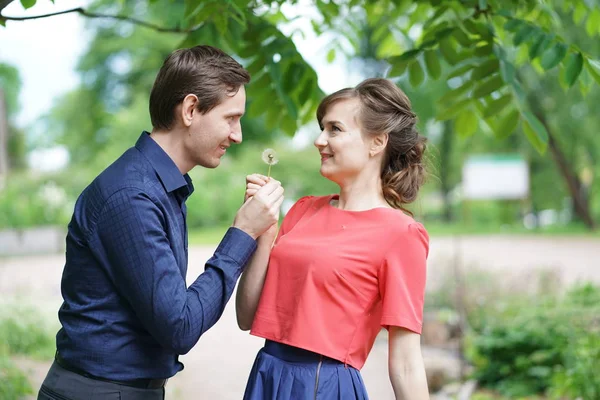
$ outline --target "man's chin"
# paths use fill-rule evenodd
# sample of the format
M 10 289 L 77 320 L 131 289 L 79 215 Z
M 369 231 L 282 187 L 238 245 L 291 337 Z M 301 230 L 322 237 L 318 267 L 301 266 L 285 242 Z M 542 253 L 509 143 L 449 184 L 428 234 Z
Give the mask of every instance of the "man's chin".
M 221 164 L 221 160 L 220 158 L 216 158 L 216 159 L 209 160 L 205 160 L 201 163 L 199 165 L 205 168 L 212 169 L 216 168 Z

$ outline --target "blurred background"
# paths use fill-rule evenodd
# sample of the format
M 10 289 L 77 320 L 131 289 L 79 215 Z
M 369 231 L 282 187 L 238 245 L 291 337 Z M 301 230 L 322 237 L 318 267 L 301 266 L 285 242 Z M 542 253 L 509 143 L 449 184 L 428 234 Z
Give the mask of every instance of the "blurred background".
M 231 149 L 217 170 L 196 169 L 191 172 L 196 191 L 187 202 L 190 237 L 189 283 L 201 272 L 243 200 L 245 174 L 267 171 L 260 154 L 267 147 L 276 149 L 280 160 L 271 173 L 286 186 L 285 211 L 301 196 L 336 193 L 337 187 L 319 175 L 320 158 L 312 143 L 319 131 L 314 112 L 322 96 L 374 76 L 392 78 L 408 95 L 419 118 L 419 129 L 429 140 L 427 159 L 430 178 L 411 209 L 431 235 L 423 347 L 432 399 L 600 399 L 600 185 L 600 39 L 600 8 L 594 0 L 448 0 L 367 2 L 356 0 L 140 0 L 120 1 L 0 0 L 0 143 L 0 399 L 34 398 L 54 355 L 66 230 L 77 196 L 94 177 L 134 143 L 142 130 L 151 130 L 147 97 L 164 57 L 177 48 L 209 43 L 230 53 L 251 72 L 246 116 L 242 119 L 244 143 Z M 166 385 L 169 399 L 240 399 L 255 354 L 263 342 L 237 329 L 232 302 L 221 319 L 182 360 L 187 367 Z M 362 373 L 372 400 L 394 398 L 387 376 L 387 334 L 383 330 Z

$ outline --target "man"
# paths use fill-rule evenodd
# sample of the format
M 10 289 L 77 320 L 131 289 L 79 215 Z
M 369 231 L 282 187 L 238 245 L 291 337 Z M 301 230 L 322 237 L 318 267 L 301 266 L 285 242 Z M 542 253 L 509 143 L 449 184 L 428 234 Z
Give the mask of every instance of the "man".
M 242 142 L 240 119 L 245 111 L 245 86 L 251 78 L 242 66 L 220 50 L 207 45 L 174 51 L 167 59 L 158 74 L 150 97 L 151 133 L 143 132 L 135 145 L 98 176 L 83 192 L 77 201 L 67 236 L 66 261 L 61 285 L 64 301 L 58 313 L 62 327 L 57 335 L 57 351 L 55 360 L 39 392 L 38 399 L 101 399 L 144 400 L 163 399 L 165 380 L 184 368 L 177 355 L 188 353 L 203 333 L 219 319 L 245 265 L 256 249 L 256 238 L 276 223 L 283 198 L 283 187 L 273 179 L 242 205 L 228 231 L 202 273 L 190 287 L 186 289 L 187 254 L 186 199 L 194 189 L 187 173 L 195 166 L 216 168 L 230 144 Z

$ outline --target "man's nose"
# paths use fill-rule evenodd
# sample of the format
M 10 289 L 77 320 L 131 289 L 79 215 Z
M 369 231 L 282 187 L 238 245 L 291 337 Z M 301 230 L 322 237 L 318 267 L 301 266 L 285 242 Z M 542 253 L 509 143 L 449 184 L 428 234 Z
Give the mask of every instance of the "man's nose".
M 229 137 L 231 141 L 237 144 L 240 144 L 242 141 L 242 132 L 241 125 L 238 124 L 237 126 L 232 132 Z

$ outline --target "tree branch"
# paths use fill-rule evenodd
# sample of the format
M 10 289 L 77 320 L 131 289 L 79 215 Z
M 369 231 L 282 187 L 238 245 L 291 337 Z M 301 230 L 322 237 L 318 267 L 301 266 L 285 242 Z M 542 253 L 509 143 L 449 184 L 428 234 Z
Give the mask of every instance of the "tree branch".
M 202 28 L 203 23 L 191 28 L 183 29 L 178 27 L 170 28 L 157 25 L 126 16 L 120 15 L 112 15 L 89 12 L 82 8 L 79 7 L 58 12 L 35 16 L 21 17 L 13 17 L 5 16 L 0 14 L 0 20 L 9 21 L 24 21 L 44 18 L 71 13 L 77 13 L 88 18 L 100 18 L 124 21 L 149 28 L 159 32 L 178 33 L 190 33 Z M 0 0 L 0 7 L 6 2 L 7 5 L 11 0 Z
M 0 12 L 13 1 L 14 0 L 0 0 Z

